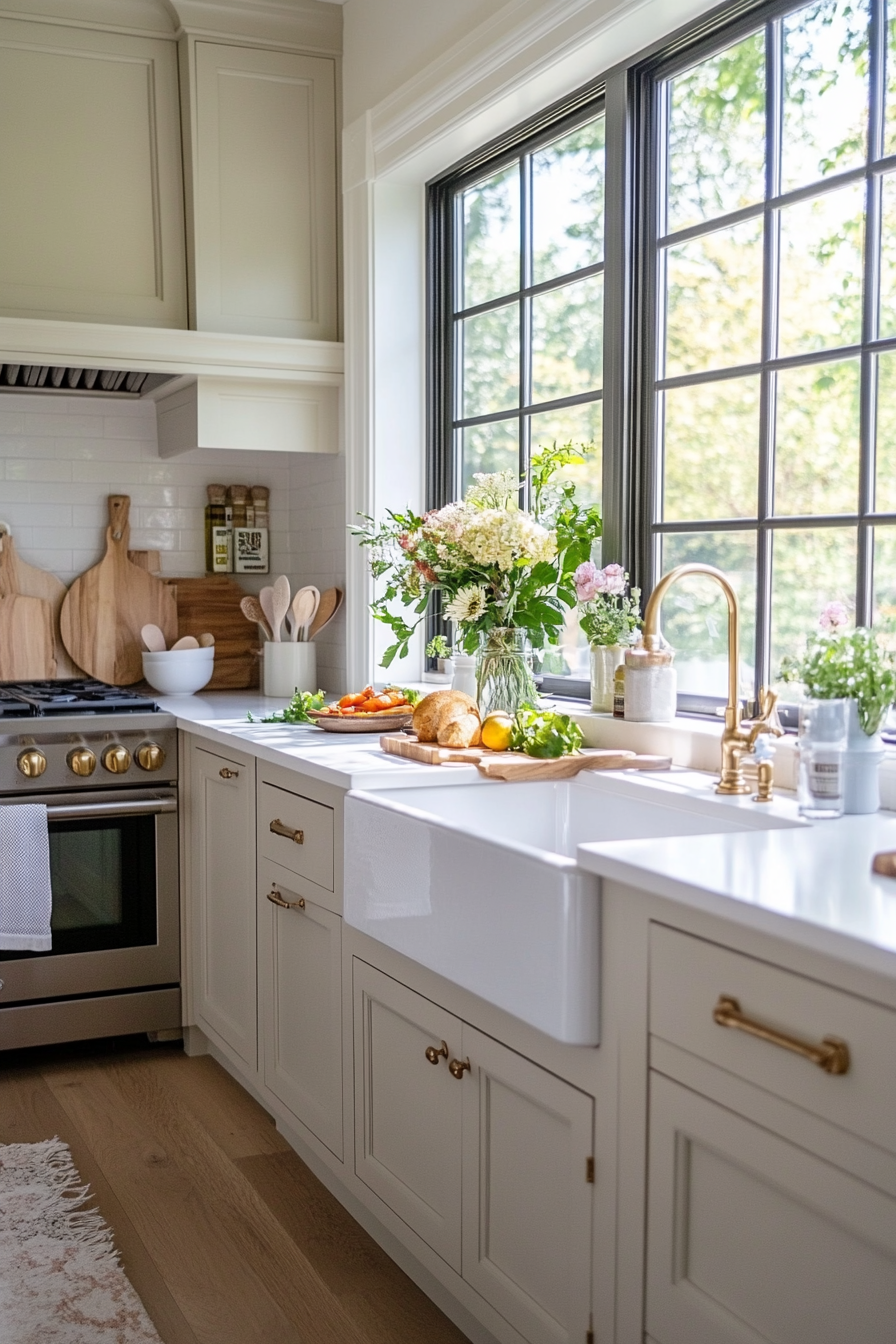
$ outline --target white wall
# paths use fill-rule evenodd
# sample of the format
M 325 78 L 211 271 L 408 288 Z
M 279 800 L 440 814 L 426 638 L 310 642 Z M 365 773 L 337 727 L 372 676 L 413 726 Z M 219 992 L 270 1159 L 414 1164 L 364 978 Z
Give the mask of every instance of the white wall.
M 204 516 L 208 483 L 266 484 L 271 490 L 271 573 L 287 573 L 293 583 L 314 583 L 319 587 L 344 586 L 344 457 L 306 454 L 195 451 L 176 458 L 159 459 L 154 402 L 12 394 L 0 397 L 0 519 L 9 523 L 19 552 L 26 561 L 51 571 L 68 583 L 102 557 L 108 514 L 106 497 L 113 492 L 130 495 L 131 548 L 160 550 L 163 574 L 187 576 L 205 573 Z M 340 615 L 318 643 L 318 672 L 325 689 L 339 690 L 345 682 L 344 624 Z M 249 592 L 271 580 L 241 575 L 238 580 Z

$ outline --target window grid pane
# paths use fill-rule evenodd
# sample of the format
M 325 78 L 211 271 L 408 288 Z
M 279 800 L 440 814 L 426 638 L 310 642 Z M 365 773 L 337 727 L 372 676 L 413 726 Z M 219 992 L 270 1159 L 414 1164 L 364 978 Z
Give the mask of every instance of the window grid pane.
M 863 624 L 892 603 L 890 531 L 876 545 L 882 574 L 873 569 L 876 425 L 878 509 L 896 509 L 890 460 L 895 458 L 890 365 L 896 324 L 896 254 L 880 216 L 896 218 L 896 192 L 878 160 L 896 148 L 892 130 L 884 130 L 884 55 L 874 34 L 885 33 L 885 0 L 815 0 L 710 53 L 682 72 L 655 75 L 658 113 L 654 152 L 667 166 L 656 207 L 657 339 L 655 471 L 652 578 L 669 568 L 673 557 L 725 552 L 720 536 L 754 546 L 756 561 L 751 591 L 739 566 L 744 624 L 755 629 L 755 684 L 776 682 L 781 655 L 791 651 L 795 620 L 808 635 L 823 601 L 848 594 L 850 609 Z M 818 592 L 803 581 L 816 562 L 820 573 Z M 765 163 L 765 200 L 756 189 L 760 157 Z M 755 128 L 764 125 L 764 156 L 759 151 Z M 757 420 L 754 387 L 762 387 Z

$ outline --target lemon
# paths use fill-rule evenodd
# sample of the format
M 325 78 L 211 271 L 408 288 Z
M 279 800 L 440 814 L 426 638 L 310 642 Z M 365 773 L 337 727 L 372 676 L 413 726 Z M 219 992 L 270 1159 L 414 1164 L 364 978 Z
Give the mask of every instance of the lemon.
M 505 712 L 495 712 L 488 715 L 482 724 L 481 731 L 481 740 L 484 747 L 496 751 L 503 751 L 508 749 L 510 745 L 513 726 L 513 719 Z

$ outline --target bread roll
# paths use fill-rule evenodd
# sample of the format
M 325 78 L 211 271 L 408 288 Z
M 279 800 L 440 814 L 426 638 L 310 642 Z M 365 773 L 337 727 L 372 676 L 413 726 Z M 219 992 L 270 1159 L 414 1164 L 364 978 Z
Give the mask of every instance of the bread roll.
M 440 733 L 451 723 L 468 715 L 474 715 L 478 724 L 479 718 L 478 706 L 475 701 L 463 692 L 451 690 L 441 690 L 428 695 L 418 703 L 414 712 L 412 726 L 419 742 L 441 742 Z
M 465 748 L 478 745 L 480 740 L 480 721 L 477 713 L 468 712 L 457 719 L 453 719 L 441 727 L 438 734 L 438 744 L 446 747 Z

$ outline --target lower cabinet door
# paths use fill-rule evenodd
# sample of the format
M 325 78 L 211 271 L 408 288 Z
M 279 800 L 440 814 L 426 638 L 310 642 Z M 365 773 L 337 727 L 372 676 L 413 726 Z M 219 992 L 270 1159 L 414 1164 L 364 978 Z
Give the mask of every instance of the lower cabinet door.
M 589 1327 L 591 1289 L 593 1138 L 593 1100 L 586 1094 L 465 1024 L 462 1049 L 471 1066 L 463 1078 L 464 1174 L 463 1217 L 463 1277 L 532 1344 L 581 1344 Z
M 647 1291 L 647 1333 L 663 1344 L 820 1344 L 891 1344 L 896 1338 L 896 1200 L 845 1171 L 655 1072 L 651 1076 Z
M 457 1079 L 448 1068 L 461 1057 L 461 1023 L 453 1015 L 356 958 L 353 964 L 355 1067 L 355 1163 L 357 1176 L 456 1271 L 461 1272 L 461 1140 L 464 1075 Z
M 295 1117 L 339 1158 L 343 1155 L 342 1118 L 341 969 L 341 917 L 278 884 L 265 880 L 261 871 L 259 891 L 259 983 L 262 1008 L 262 1063 L 264 1083 Z M 277 905 L 270 897 L 289 904 Z

